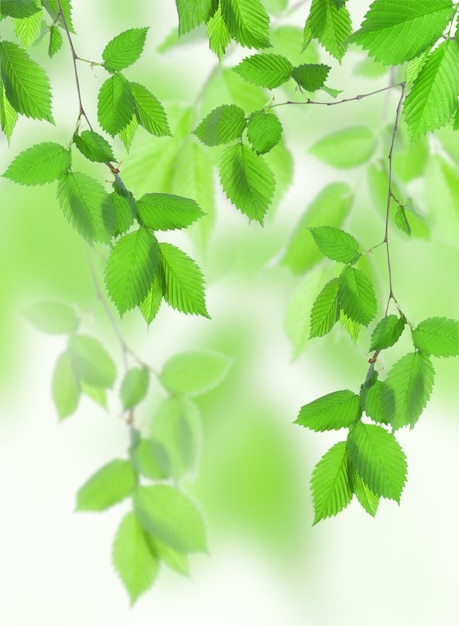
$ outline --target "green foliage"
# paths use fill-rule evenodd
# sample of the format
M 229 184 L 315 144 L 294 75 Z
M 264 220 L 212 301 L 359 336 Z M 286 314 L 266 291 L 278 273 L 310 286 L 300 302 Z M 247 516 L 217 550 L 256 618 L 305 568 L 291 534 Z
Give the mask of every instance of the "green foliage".
M 442 317 L 435 317 L 423 320 L 412 332 L 413 343 L 417 349 L 426 354 L 438 357 L 446 357 L 457 356 L 459 352 L 459 341 L 458 337 L 459 333 L 458 321 Z
M 252 147 L 257 154 L 264 154 L 268 152 L 280 142 L 282 135 L 282 126 L 279 120 L 274 114 L 263 111 L 256 111 L 249 118 L 247 126 L 247 137 Z
M 120 395 L 124 411 L 133 408 L 141 402 L 145 397 L 148 391 L 149 383 L 149 373 L 147 368 L 143 367 L 133 367 L 128 370 L 123 378 L 120 390 Z
M 204 215 L 197 203 L 192 199 L 169 194 L 149 193 L 142 196 L 137 203 L 137 212 L 138 218 L 141 224 L 146 227 L 155 230 L 161 230 L 182 229 L 187 227 Z
M 146 88 L 142 85 L 131 82 L 129 85 L 132 95 L 134 103 L 135 115 L 138 123 L 152 135 L 160 136 L 167 136 L 171 134 L 168 123 L 167 116 L 162 105 L 156 97 Z M 123 126 L 121 130 L 125 130 L 127 126 Z M 129 123 L 132 123 L 130 118 Z
M 64 176 L 71 166 L 71 158 L 70 151 L 59 144 L 51 142 L 44 142 L 33 146 L 27 149 L 18 155 L 9 166 L 3 176 L 17 183 L 25 185 L 40 185 L 50 183 Z
M 323 47 L 334 57 L 339 61 L 343 58 L 347 47 L 347 41 L 352 29 L 350 15 L 345 5 L 339 6 L 332 0 L 312 0 L 310 12 L 305 25 L 304 38 L 304 48 L 306 48 L 312 37 L 316 38 Z
M 179 354 L 174 356 L 166 362 L 160 375 L 160 379 L 165 389 L 174 394 L 195 396 L 206 392 L 220 384 L 227 374 L 231 364 L 231 360 L 221 354 L 204 351 Z
M 312 307 L 311 316 L 310 337 L 319 337 L 328 334 L 339 318 L 339 295 L 340 281 L 336 278 L 328 282 L 323 288 L 317 297 Z
M 102 511 L 122 501 L 126 498 L 132 495 L 137 484 L 136 475 L 129 461 L 118 459 L 114 459 L 101 468 L 87 480 L 77 493 L 76 510 L 81 511 Z
M 146 37 L 148 32 L 148 28 L 138 28 L 126 30 L 115 37 L 106 45 L 102 54 L 104 68 L 109 72 L 114 73 L 124 69 L 134 63 L 141 56 L 145 43 Z
M 366 326 L 374 319 L 377 309 L 377 302 L 373 287 L 371 282 L 365 273 L 358 269 L 350 266 L 346 266 L 339 277 L 339 301 L 343 311 L 351 319 L 358 323 Z
M 213 10 L 213 0 L 198 0 L 191 2 L 188 0 L 176 0 L 176 4 L 179 20 L 179 35 L 183 35 L 191 31 L 202 23 L 207 21 L 212 14 Z
M 315 431 L 321 431 L 345 428 L 350 426 L 359 419 L 361 415 L 360 402 L 359 396 L 348 390 L 344 390 L 330 393 L 302 407 L 295 423 L 302 425 Z
M 244 47 L 265 48 L 270 47 L 269 34 L 269 25 L 270 19 L 260 0 L 220 0 L 222 15 L 229 32 L 234 39 Z
M 223 17 L 220 2 L 218 8 L 208 22 L 206 30 L 210 49 L 216 54 L 221 62 L 226 50 L 232 39 L 231 35 Z
M 399 317 L 395 315 L 387 315 L 377 325 L 373 331 L 371 339 L 370 351 L 377 350 L 382 350 L 393 346 L 399 339 L 403 332 L 407 320 L 403 316 Z
M 368 162 L 374 152 L 376 146 L 376 142 L 372 132 L 366 127 L 354 127 L 333 133 L 318 141 L 310 149 L 311 153 L 325 163 L 334 167 L 346 169 L 355 167 Z
M 326 79 L 331 68 L 329 66 L 321 64 L 303 64 L 294 68 L 292 72 L 292 77 L 298 84 L 301 87 L 307 91 L 312 92 L 316 91 L 324 86 Z
M 87 130 L 78 135 L 74 135 L 74 142 L 80 152 L 90 161 L 104 163 L 110 162 L 115 160 L 112 148 L 106 139 L 96 132 Z
M 311 480 L 311 486 L 313 495 L 315 516 L 314 517 L 314 524 L 325 518 L 333 516 L 340 512 L 349 504 L 352 499 L 353 494 L 349 478 L 348 462 L 348 453 L 346 442 L 337 443 L 325 453 L 314 469 Z
M 29 16 L 24 18 L 14 19 L 14 29 L 16 36 L 23 47 L 28 48 L 36 41 L 40 34 L 43 17 L 43 9 L 37 10 Z M 34 8 L 37 9 L 36 2 Z
M 28 18 L 40 10 L 35 0 L 2 0 L 2 3 L 0 7 L 0 12 L 2 15 L 9 16 L 15 18 Z
M 68 350 L 74 371 L 79 380 L 84 382 L 88 385 L 95 387 L 104 387 L 109 388 L 113 386 L 116 375 L 116 368 L 111 358 L 105 349 L 99 341 L 87 335 L 76 335 L 72 334 L 69 338 L 68 343 Z
M 71 415 L 76 411 L 81 394 L 79 381 L 75 372 L 71 356 L 68 351 L 64 351 L 58 358 L 55 365 L 52 380 L 52 395 L 53 401 L 56 407 L 59 419 L 62 420 Z
M 59 29 L 55 26 L 51 26 L 50 29 L 48 50 L 48 54 L 51 59 L 61 48 L 63 44 L 63 37 Z
M 247 81 L 264 88 L 272 89 L 281 85 L 287 81 L 292 73 L 293 67 L 289 60 L 280 55 L 269 53 L 261 53 L 246 58 L 234 68 L 234 71 Z
M 124 129 L 130 123 L 131 119 L 135 113 L 134 97 L 128 80 L 120 73 L 115 73 L 103 83 L 100 89 L 98 97 L 98 119 L 101 127 L 112 136 L 114 136 Z
M 310 231 L 317 245 L 322 253 L 327 257 L 335 261 L 348 264 L 355 264 L 361 256 L 360 247 L 356 239 L 348 233 L 338 228 L 330 226 L 323 226 L 310 228 Z
M 204 118 L 194 132 L 199 139 L 206 145 L 211 146 L 215 146 L 228 143 L 241 137 L 246 123 L 245 111 L 236 105 L 223 105 L 215 109 Z

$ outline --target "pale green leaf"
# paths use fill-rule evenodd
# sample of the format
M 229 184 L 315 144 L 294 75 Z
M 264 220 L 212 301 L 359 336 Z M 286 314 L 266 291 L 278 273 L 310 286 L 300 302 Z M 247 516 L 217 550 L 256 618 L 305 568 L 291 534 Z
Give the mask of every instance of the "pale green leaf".
M 355 344 L 360 334 L 361 329 L 361 325 L 348 317 L 341 308 L 339 314 L 339 320 L 342 326 Z
M 124 69 L 134 63 L 140 56 L 144 48 L 146 38 L 149 28 L 136 28 L 127 30 L 114 37 L 106 46 L 103 51 L 102 56 L 104 62 L 103 65 L 107 71 L 113 73 Z
M 193 132 L 205 145 L 212 146 L 216 146 L 230 142 L 241 137 L 245 126 L 246 120 L 245 112 L 239 107 L 235 105 L 221 105 L 215 109 L 205 117 Z
M 436 153 L 430 156 L 425 175 L 424 186 L 427 209 L 429 217 L 436 239 L 447 243 L 452 246 L 457 247 L 459 240 L 459 206 L 457 200 L 457 191 L 459 184 L 459 168 Z
M 145 397 L 148 391 L 149 381 L 149 372 L 147 368 L 143 367 L 132 367 L 125 374 L 122 381 L 120 391 L 120 395 L 124 411 L 131 409 L 142 401 Z
M 305 30 L 309 30 L 312 36 L 317 39 L 326 50 L 340 62 L 343 57 L 348 45 L 347 39 L 351 33 L 352 27 L 349 12 L 345 6 L 338 9 L 333 0 L 312 0 L 310 12 L 306 24 Z M 304 36 L 304 49 L 308 43 L 308 37 Z
M 136 443 L 135 447 L 131 452 L 131 460 L 136 472 L 152 480 L 161 480 L 169 477 L 169 473 L 163 469 L 167 464 L 167 454 L 162 450 L 158 453 L 159 449 L 159 445 L 146 438 L 142 438 Z
M 347 454 L 346 442 L 338 442 L 327 451 L 316 465 L 312 473 L 311 484 L 313 496 L 315 516 L 314 517 L 314 525 L 321 520 L 335 515 L 342 511 L 351 502 L 353 495 L 349 478 L 349 464 Z
M 3 176 L 17 183 L 25 185 L 40 185 L 49 183 L 64 176 L 71 166 L 71 156 L 70 151 L 61 145 L 53 142 L 45 142 L 36 144 L 20 153 L 9 166 Z
M 356 268 L 350 266 L 346 266 L 340 276 L 339 281 L 339 304 L 347 316 L 354 321 L 366 326 L 374 319 L 377 311 L 377 304 L 376 297 L 372 283 L 366 274 Z
M 327 335 L 339 319 L 339 279 L 334 278 L 325 285 L 315 300 L 311 310 L 310 338 Z
M 243 46 L 251 48 L 266 48 L 270 46 L 269 35 L 269 24 L 270 20 L 268 15 L 260 0 L 220 0 L 221 11 L 229 32 L 234 39 Z
M 113 386 L 116 376 L 116 370 L 114 362 L 102 344 L 96 339 L 87 335 L 70 335 L 68 342 L 68 352 L 72 361 L 73 368 L 78 379 L 91 386 L 97 387 L 110 388 Z
M 160 266 L 158 271 L 155 275 L 152 285 L 144 301 L 138 306 L 147 324 L 150 324 L 156 316 L 159 310 L 165 291 L 165 281 L 162 266 Z
M 374 136 L 368 127 L 351 127 L 330 134 L 312 145 L 309 151 L 320 160 L 333 167 L 346 169 L 351 168 L 367 163 L 373 154 L 376 148 L 376 141 Z
M 84 394 L 106 410 L 108 409 L 107 404 L 107 391 L 105 388 L 95 387 L 88 385 L 82 381 L 80 381 L 81 390 Z
M 43 16 L 43 9 L 39 9 L 28 17 L 14 19 L 14 29 L 16 36 L 23 47 L 28 48 L 40 35 Z M 38 9 L 35 0 L 31 0 L 35 6 L 35 9 Z
M 86 130 L 79 135 L 75 135 L 73 139 L 75 144 L 80 152 L 91 161 L 96 162 L 105 163 L 110 162 L 115 160 L 112 148 L 106 139 L 94 131 Z
M 189 575 L 189 568 L 188 557 L 186 554 L 178 552 L 149 535 L 148 540 L 154 551 L 158 556 L 162 563 L 163 563 L 169 567 L 174 571 L 180 574 L 187 576 Z
M 14 129 L 18 119 L 18 114 L 9 101 L 6 94 L 1 76 L 0 77 L 0 126 L 9 143 Z
M 335 261 L 348 264 L 355 264 L 361 256 L 360 247 L 356 239 L 348 233 L 338 228 L 331 226 L 310 227 L 310 231 L 320 251 L 327 257 Z
M 270 89 L 278 87 L 287 81 L 290 77 L 292 73 L 293 67 L 288 59 L 280 55 L 269 53 L 260 53 L 246 58 L 233 68 L 236 73 L 246 80 L 258 86 Z
M 295 67 L 292 72 L 293 79 L 306 91 L 313 92 L 323 87 L 331 67 L 323 64 L 302 64 L 302 65 Z
M 128 126 L 135 112 L 135 103 L 132 89 L 130 84 L 122 74 L 116 73 L 106 80 L 102 85 L 99 91 L 98 98 L 98 106 L 97 110 L 99 123 L 102 128 L 111 135 L 114 136 Z
M 152 193 L 146 193 L 137 202 L 137 212 L 138 218 L 141 224 L 154 230 L 164 230 L 183 229 L 187 227 L 204 215 L 197 203 L 193 199 L 177 196 L 172 194 Z
M 79 323 L 78 318 L 73 308 L 63 303 L 55 302 L 38 302 L 27 308 L 24 313 L 29 322 L 33 324 L 40 331 L 51 334 L 67 334 L 72 333 L 77 330 Z
M 377 325 L 372 333 L 370 351 L 378 350 L 382 350 L 392 346 L 398 341 L 403 332 L 406 322 L 406 317 L 399 317 L 395 315 L 387 315 Z
M 87 480 L 79 489 L 76 496 L 76 511 L 103 511 L 120 502 L 133 494 L 137 483 L 137 478 L 130 462 L 122 459 L 115 459 L 102 467 Z
M 52 379 L 52 396 L 60 421 L 71 415 L 77 410 L 81 392 L 79 382 L 73 367 L 69 353 L 65 350 L 58 358 L 54 367 Z
M 59 6 L 57 0 L 41 0 L 41 3 L 51 16 L 54 22 L 56 21 L 58 13 L 60 13 L 60 8 L 62 9 L 62 13 L 64 17 L 65 22 L 70 32 L 75 33 L 72 21 L 72 0 L 59 0 Z M 63 25 L 62 14 L 59 19 L 59 22 Z
M 377 511 L 380 499 L 380 497 L 373 493 L 366 485 L 360 476 L 354 469 L 351 473 L 351 487 L 359 502 L 365 511 L 374 517 Z
M 278 118 L 273 114 L 265 111 L 255 111 L 249 118 L 247 126 L 247 137 L 253 148 L 258 154 L 263 154 L 268 152 L 280 142 L 282 135 L 282 125 Z
M 212 389 L 220 384 L 227 375 L 232 362 L 228 357 L 218 353 L 207 351 L 199 351 L 179 354 L 172 357 L 165 363 L 160 375 L 160 381 L 168 392 L 175 394 L 180 394 L 193 396 L 202 394 Z
M 358 395 L 349 390 L 343 390 L 330 393 L 311 402 L 301 408 L 295 423 L 303 426 L 315 431 L 335 430 L 348 427 L 361 417 L 360 399 Z
M 156 97 L 147 89 L 141 84 L 131 82 L 129 85 L 134 101 L 135 114 L 139 124 L 152 135 L 159 136 L 167 136 L 171 135 L 166 113 L 162 105 Z M 130 118 L 128 123 L 132 122 Z
M 459 326 L 457 321 L 443 317 L 433 317 L 423 320 L 412 332 L 413 342 L 416 348 L 422 352 L 428 354 L 438 357 L 446 357 L 457 356 L 459 353 Z

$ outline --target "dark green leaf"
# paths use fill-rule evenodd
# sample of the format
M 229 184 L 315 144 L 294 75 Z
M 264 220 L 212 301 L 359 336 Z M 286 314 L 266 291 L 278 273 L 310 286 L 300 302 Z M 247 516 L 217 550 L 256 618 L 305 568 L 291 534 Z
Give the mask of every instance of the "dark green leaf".
M 220 4 L 223 18 L 232 37 L 243 46 L 257 48 L 266 48 L 270 46 L 269 37 L 269 17 L 260 0 L 220 0 Z
M 15 18 L 27 18 L 38 12 L 40 8 L 37 4 L 36 0 L 2 0 L 0 7 L 0 12 L 2 15 L 9 16 Z
M 58 27 L 54 25 L 50 27 L 49 37 L 48 54 L 51 59 L 61 48 L 63 44 L 63 37 Z
M 59 0 L 59 6 L 57 0 L 41 0 L 41 3 L 51 16 L 54 22 L 56 19 L 59 12 L 60 14 L 60 8 L 62 9 L 62 13 L 64 17 L 67 26 L 70 32 L 74 33 L 75 31 L 73 26 L 71 12 L 72 14 L 72 0 Z M 63 23 L 62 14 L 59 20 L 61 24 Z
M 35 145 L 20 153 L 9 166 L 3 176 L 17 183 L 25 185 L 40 185 L 49 183 L 65 175 L 71 166 L 71 156 L 70 151 L 63 146 L 53 142 L 43 142 Z
M 380 381 L 376 381 L 368 390 L 365 395 L 364 402 L 364 408 L 367 416 L 377 423 L 388 424 L 388 419 L 383 401 L 383 392 L 385 384 Z
M 102 54 L 105 69 L 112 73 L 122 70 L 129 66 L 139 58 L 143 51 L 147 34 L 149 27 L 145 28 L 136 28 L 127 30 L 114 37 L 106 46 Z
M 127 232 L 132 225 L 136 216 L 136 204 L 133 197 L 126 197 L 115 192 L 113 192 L 110 196 L 115 212 L 115 227 L 113 233 L 115 237 Z
M 358 501 L 367 513 L 374 517 L 376 514 L 378 508 L 380 497 L 373 493 L 366 485 L 358 473 L 354 469 L 351 473 L 351 484 L 352 490 L 357 497 Z
M 320 460 L 314 468 L 311 480 L 311 484 L 313 495 L 315 515 L 314 520 L 314 525 L 321 520 L 336 515 L 345 508 L 351 502 L 353 495 L 350 483 L 349 474 L 349 464 L 347 454 L 346 442 L 339 442 L 330 448 Z
M 406 318 L 393 315 L 387 315 L 377 325 L 372 333 L 370 351 L 378 350 L 382 350 L 392 346 L 397 342 L 403 332 L 406 322 Z
M 120 502 L 133 494 L 137 483 L 136 475 L 129 460 L 115 459 L 102 467 L 87 480 L 77 492 L 76 503 L 76 511 L 103 511 Z
M 213 0 L 176 0 L 176 6 L 179 19 L 179 35 L 181 36 L 191 31 L 201 24 L 207 22 L 213 12 L 213 8 L 214 4 Z
M 301 408 L 295 423 L 317 431 L 334 430 L 348 427 L 361 417 L 361 413 L 360 404 L 360 400 L 358 395 L 349 390 L 343 390 L 330 393 L 311 402 Z

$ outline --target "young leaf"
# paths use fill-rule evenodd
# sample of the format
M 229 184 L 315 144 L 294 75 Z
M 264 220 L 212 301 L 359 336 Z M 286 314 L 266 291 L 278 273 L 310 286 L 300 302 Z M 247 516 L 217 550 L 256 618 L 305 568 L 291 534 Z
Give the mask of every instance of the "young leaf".
M 282 135 L 282 124 L 274 114 L 263 111 L 255 111 L 250 117 L 247 126 L 247 137 L 253 148 L 258 154 L 263 154 L 268 152 L 280 142 Z
M 114 136 L 124 129 L 130 122 L 135 112 L 135 107 L 133 93 L 130 84 L 122 74 L 116 73 L 106 80 L 102 85 L 99 91 L 98 98 L 98 119 L 101 127 L 112 136 Z
M 339 303 L 343 310 L 349 318 L 365 326 L 369 324 L 375 316 L 377 311 L 377 301 L 372 284 L 366 274 L 359 270 L 350 266 L 346 266 L 341 274 L 339 278 Z
M 395 315 L 387 315 L 377 325 L 372 333 L 370 351 L 378 350 L 382 350 L 392 346 L 397 342 L 403 332 L 406 322 L 406 317 L 399 317 Z
M 32 305 L 25 310 L 25 316 L 37 329 L 43 332 L 51 334 L 69 334 L 74 332 L 78 329 L 79 322 L 78 318 L 73 308 L 65 304 L 56 302 L 40 302 Z
M 206 307 L 203 276 L 199 267 L 187 254 L 171 244 L 165 243 L 160 243 L 161 255 L 161 262 L 164 274 L 164 298 L 167 303 L 175 309 L 187 314 L 194 314 L 209 317 Z
M 40 185 L 49 183 L 65 175 L 71 165 L 71 155 L 69 150 L 59 144 L 52 142 L 43 142 L 35 145 L 20 153 L 9 166 L 3 176 L 17 183 L 25 185 Z
M 221 105 L 207 115 L 193 132 L 205 145 L 212 146 L 216 146 L 230 142 L 241 137 L 245 126 L 246 120 L 245 112 L 239 107 L 235 105 Z
M 129 84 L 134 100 L 135 115 L 139 124 L 152 135 L 159 136 L 169 136 L 171 135 L 166 114 L 162 105 L 156 97 L 147 89 L 141 84 L 131 82 Z
M 399 230 L 405 233 L 406 235 L 411 236 L 412 230 L 409 222 L 407 216 L 406 211 L 404 206 L 398 206 L 395 217 L 395 224 Z
M 36 0 L 2 0 L 2 2 L 0 5 L 0 13 L 5 16 L 9 16 L 15 18 L 28 18 L 39 11 L 41 10 L 37 5 Z
M 206 532 L 205 523 L 201 511 L 191 498 L 172 486 L 162 484 L 145 487 L 139 487 L 134 498 L 136 515 L 146 532 L 173 549 L 179 552 L 201 552 L 206 550 Z
M 441 36 L 455 12 L 451 0 L 426 0 L 422 2 L 413 2 L 409 0 L 375 0 L 371 5 L 359 30 L 350 39 L 360 45 L 379 61 L 387 65 L 397 65 L 414 58 L 433 45 Z
M 221 354 L 208 351 L 202 351 L 178 354 L 169 359 L 164 366 L 160 375 L 160 380 L 165 389 L 173 394 L 194 396 L 199 395 L 208 391 L 219 385 L 224 379 L 228 372 L 232 362 L 229 358 Z
M 180 36 L 184 35 L 191 31 L 201 24 L 207 22 L 212 14 L 214 6 L 213 0 L 195 0 L 191 2 L 188 0 L 176 0 L 176 6 L 179 19 L 179 27 L 178 31 Z
M 109 72 L 113 73 L 124 69 L 132 64 L 139 58 L 143 51 L 148 30 L 148 28 L 136 28 L 127 30 L 114 37 L 106 46 L 102 54 L 104 68 Z
M 50 28 L 48 52 L 49 57 L 52 58 L 61 48 L 63 44 L 63 37 L 60 30 L 57 26 L 52 25 Z
M 318 247 L 323 254 L 332 260 L 343 263 L 350 264 L 356 263 L 361 256 L 360 247 L 356 239 L 348 233 L 338 228 L 330 226 L 310 227 L 310 231 Z
M 6 41 L 0 41 L 0 65 L 1 75 L 8 100 L 17 112 L 34 119 L 42 119 L 54 123 L 51 107 L 51 92 L 48 79 L 43 69 L 29 57 L 25 51 L 14 43 Z
M 58 358 L 55 365 L 52 380 L 52 396 L 60 421 L 71 415 L 76 411 L 81 393 L 78 379 L 75 373 L 69 353 L 65 350 Z
M 70 335 L 68 342 L 68 352 L 71 358 L 73 368 L 78 379 L 91 386 L 97 387 L 110 388 L 113 386 L 116 376 L 116 369 L 113 361 L 108 353 L 99 341 L 90 336 L 84 335 Z
M 155 551 L 151 548 L 149 540 L 133 512 L 128 512 L 122 520 L 115 535 L 112 550 L 112 557 L 114 566 L 127 590 L 132 604 L 134 604 L 138 597 L 150 588 L 156 578 L 159 571 L 159 561 Z
M 306 90 L 306 91 L 313 92 L 323 87 L 331 67 L 323 64 L 302 64 L 302 65 L 295 67 L 292 72 L 292 76 L 299 86 Z
M 294 423 L 304 426 L 318 432 L 328 430 L 335 430 L 348 427 L 361 417 L 360 399 L 358 395 L 349 390 L 343 390 L 330 393 L 315 400 L 302 407 L 297 418 Z
M 376 496 L 380 496 L 400 502 L 400 498 L 406 478 L 407 467 L 405 454 L 393 435 L 380 426 L 364 424 L 358 421 L 350 430 L 347 442 L 347 448 L 351 462 L 365 484 Z
M 349 464 L 347 454 L 346 442 L 342 441 L 337 443 L 326 452 L 315 467 L 312 474 L 311 483 L 315 511 L 314 524 L 318 523 L 321 520 L 336 515 L 341 511 L 351 502 L 353 495 L 349 478 Z
M 206 30 L 207 37 L 209 41 L 209 48 L 216 54 L 220 61 L 223 57 L 228 46 L 232 39 L 231 35 L 223 18 L 220 3 L 217 9 L 207 23 Z
M 251 219 L 255 219 L 262 224 L 266 213 L 272 200 L 275 188 L 275 181 L 272 171 L 262 158 L 249 148 L 241 143 L 227 149 L 224 153 L 219 165 L 220 179 L 225 193 L 229 200 L 243 213 Z
M 220 0 L 220 4 L 223 18 L 232 37 L 243 46 L 257 48 L 266 48 L 270 46 L 269 35 L 269 17 L 260 0 Z
M 373 493 L 366 485 L 358 473 L 354 469 L 351 473 L 351 487 L 359 502 L 366 512 L 374 517 L 377 511 L 380 499 L 380 497 Z
M 408 127 L 409 138 L 412 142 L 428 132 L 445 126 L 451 118 L 456 108 L 459 95 L 459 49 L 456 41 L 447 40 L 443 42 L 431 53 L 416 79 L 410 92 L 404 101 L 403 110 Z
M 328 135 L 311 146 L 309 150 L 316 157 L 327 164 L 337 168 L 348 169 L 367 163 L 373 154 L 376 147 L 376 141 L 374 135 L 367 127 L 352 127 Z
M 311 314 L 310 337 L 317 337 L 326 335 L 333 327 L 339 318 L 339 300 L 338 296 L 339 290 L 339 279 L 335 278 L 327 283 L 317 297 L 312 308 Z
M 161 265 L 158 272 L 155 276 L 152 285 L 144 301 L 138 306 L 147 324 L 150 324 L 156 316 L 159 310 L 165 292 L 164 275 Z
M 120 393 L 122 403 L 124 412 L 131 409 L 142 401 L 145 397 L 148 391 L 149 381 L 149 373 L 147 368 L 143 367 L 131 367 L 126 373 L 121 384 Z
M 417 349 L 424 353 L 439 357 L 444 357 L 457 356 L 459 352 L 459 326 L 457 321 L 443 317 L 434 317 L 423 320 L 412 332 L 413 343 Z
M 260 53 L 246 58 L 233 68 L 236 73 L 249 82 L 264 88 L 271 89 L 278 87 L 284 83 L 289 79 L 293 69 L 292 65 L 288 59 L 280 55 L 268 53 Z
M 86 130 L 79 135 L 74 136 L 74 142 L 80 152 L 90 161 L 104 163 L 110 162 L 115 160 L 112 148 L 106 139 L 94 131 Z
M 32 43 L 36 41 L 40 34 L 43 17 L 43 9 L 39 9 L 29 17 L 14 19 L 14 31 L 19 41 L 24 48 L 28 48 Z M 35 2 L 35 9 L 38 9 Z
M 394 430 L 408 425 L 412 428 L 418 420 L 430 397 L 434 382 L 434 369 L 429 357 L 419 352 L 407 354 L 394 364 L 388 374 L 382 392 L 382 399 L 385 416 Z
M 156 238 L 143 227 L 136 231 L 122 236 L 110 253 L 105 272 L 105 281 L 108 293 L 121 315 L 143 302 L 150 290 L 155 276 L 159 270 L 160 262 L 160 249 Z
M 164 230 L 183 229 L 187 227 L 204 215 L 197 203 L 192 199 L 169 194 L 155 193 L 146 193 L 137 202 L 137 212 L 139 220 L 143 225 L 154 230 Z
M 76 511 L 103 511 L 118 503 L 133 494 L 137 483 L 137 478 L 130 462 L 122 459 L 115 459 L 102 467 L 87 480 L 77 492 L 76 501 Z
M 347 47 L 347 40 L 352 30 L 350 15 L 346 7 L 337 8 L 334 0 L 313 0 L 311 6 L 310 12 L 305 27 L 305 31 L 309 31 L 312 37 L 317 38 L 324 48 L 339 61 L 343 58 Z M 308 37 L 304 36 L 304 48 L 306 48 L 308 41 Z

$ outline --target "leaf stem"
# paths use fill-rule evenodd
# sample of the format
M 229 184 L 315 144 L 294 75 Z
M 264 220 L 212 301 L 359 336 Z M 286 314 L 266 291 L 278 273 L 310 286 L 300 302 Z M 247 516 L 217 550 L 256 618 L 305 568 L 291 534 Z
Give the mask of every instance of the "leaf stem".
M 392 84 L 383 88 L 370 92 L 364 94 L 360 94 L 356 96 L 350 98 L 346 98 L 336 101 L 326 102 L 314 101 L 309 98 L 304 101 L 287 101 L 280 103 L 271 104 L 268 108 L 273 108 L 281 106 L 290 105 L 311 105 L 334 106 L 345 103 L 354 101 L 358 101 L 363 99 L 380 93 L 385 92 L 396 87 L 405 87 L 405 83 L 400 83 Z

